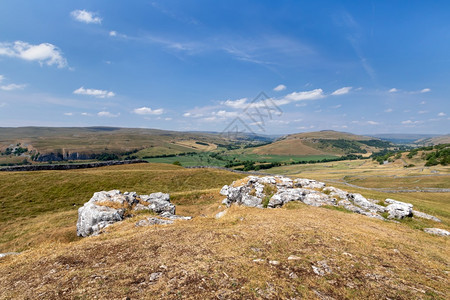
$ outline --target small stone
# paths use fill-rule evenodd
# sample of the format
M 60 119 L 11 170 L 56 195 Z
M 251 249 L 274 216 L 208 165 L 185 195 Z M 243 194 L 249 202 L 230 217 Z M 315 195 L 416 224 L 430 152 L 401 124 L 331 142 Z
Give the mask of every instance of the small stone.
M 253 262 L 257 262 L 258 263 L 266 261 L 263 259 L 258 258 L 260 259 L 253 259 Z
M 138 221 L 135 225 L 137 227 L 153 225 L 165 225 L 172 224 L 175 222 L 171 220 L 162 219 L 154 217 L 150 217 L 150 218 Z
M 332 273 L 332 269 L 327 265 L 327 261 L 323 260 L 324 261 L 319 261 L 315 264 L 317 265 L 312 265 L 313 272 L 318 275 L 321 276 L 327 275 Z
M 280 265 L 280 262 L 275 260 L 271 260 L 270 259 L 269 264 L 274 265 Z
M 301 257 L 294 255 L 290 255 L 288 258 L 288 260 L 300 260 L 301 258 Z
M 150 274 L 149 281 L 154 282 L 152 281 L 156 281 L 162 276 L 162 272 L 155 272 Z
M 216 214 L 215 217 L 217 219 L 219 219 L 226 215 L 227 211 L 225 210 L 223 211 L 222 211 Z

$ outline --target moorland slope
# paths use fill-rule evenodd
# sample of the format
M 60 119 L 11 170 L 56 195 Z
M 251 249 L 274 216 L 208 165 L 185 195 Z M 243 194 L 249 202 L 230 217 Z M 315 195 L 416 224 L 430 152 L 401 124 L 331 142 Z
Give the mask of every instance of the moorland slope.
M 410 219 L 397 223 L 378 220 L 329 208 L 312 207 L 299 203 L 289 203 L 282 208 L 264 209 L 233 206 L 227 209 L 220 203 L 223 197 L 218 193 L 221 187 L 245 176 L 221 170 L 203 169 L 189 169 L 163 164 L 143 164 L 79 170 L 0 173 L 0 197 L 2 203 L 0 252 L 15 251 L 22 254 L 0 258 L 0 298 L 22 299 L 39 297 L 48 299 L 99 298 L 180 299 L 305 298 L 416 299 L 444 299 L 448 297 L 449 238 L 430 235 L 420 230 L 425 227 L 437 227 L 434 221 Z M 375 179 L 386 173 L 390 185 L 410 183 L 420 187 L 422 178 L 430 179 L 423 182 L 427 187 L 439 184 L 448 187 L 448 167 L 434 166 L 421 178 L 420 169 L 409 170 L 366 160 L 334 163 L 344 167 L 319 169 L 319 164 L 312 165 L 319 171 L 303 169 L 301 177 L 334 181 L 331 185 L 375 199 L 393 198 L 412 203 L 421 211 L 435 215 L 442 220 L 438 227 L 449 230 L 450 221 L 449 193 L 392 193 L 346 185 L 340 178 L 353 174 L 364 180 L 356 182 L 363 187 L 383 184 Z M 77 209 L 97 191 L 111 189 L 144 193 L 169 192 L 178 214 L 193 216 L 191 221 L 178 221 L 170 225 L 136 227 L 135 223 L 147 216 L 143 213 L 108 227 L 105 233 L 95 237 L 76 238 Z M 359 168 L 344 168 L 346 164 L 367 164 Z M 225 209 L 226 213 L 220 220 L 213 216 Z M 392 175 L 403 171 L 400 179 Z
M 257 154 L 294 155 L 343 155 L 353 153 L 364 153 L 377 151 L 383 148 L 392 146 L 389 142 L 385 142 L 375 138 L 348 133 L 329 130 L 322 131 L 294 134 L 286 136 L 270 144 L 253 149 L 252 152 Z

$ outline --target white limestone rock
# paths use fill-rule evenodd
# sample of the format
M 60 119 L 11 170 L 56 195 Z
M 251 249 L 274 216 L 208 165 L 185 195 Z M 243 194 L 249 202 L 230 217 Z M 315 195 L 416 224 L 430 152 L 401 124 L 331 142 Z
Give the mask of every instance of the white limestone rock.
M 402 219 L 406 217 L 412 217 L 413 213 L 412 211 L 413 205 L 409 203 L 402 202 L 391 199 L 386 199 L 385 202 L 390 204 L 386 207 L 386 211 L 389 213 L 388 218 L 391 219 Z
M 84 237 L 92 235 L 96 235 L 103 229 L 117 222 L 122 221 L 125 217 L 125 211 L 151 210 L 159 214 L 165 214 L 165 218 L 174 219 L 189 218 L 175 216 L 175 205 L 171 204 L 169 194 L 161 193 L 155 193 L 148 195 L 139 195 L 135 192 L 126 192 L 122 194 L 119 190 L 112 190 L 110 191 L 103 191 L 94 193 L 93 197 L 81 207 L 78 210 L 77 231 L 77 235 Z
M 440 222 L 442 221 L 438 218 L 428 214 L 414 210 L 413 211 L 412 210 L 413 214 L 414 217 L 418 217 L 435 221 L 436 222 Z
M 438 228 L 426 228 L 425 227 L 424 232 L 435 235 L 444 236 L 450 236 L 450 232 L 446 230 Z

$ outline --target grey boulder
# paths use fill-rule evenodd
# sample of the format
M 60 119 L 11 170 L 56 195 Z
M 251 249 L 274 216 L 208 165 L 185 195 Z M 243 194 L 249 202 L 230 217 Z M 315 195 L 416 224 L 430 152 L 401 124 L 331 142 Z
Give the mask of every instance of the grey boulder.
M 402 219 L 406 217 L 412 217 L 413 215 L 413 209 L 412 211 L 413 206 L 412 204 L 398 201 L 389 198 L 385 200 L 385 203 L 389 203 L 390 204 L 386 207 L 386 211 L 389 213 L 388 218 L 391 219 Z

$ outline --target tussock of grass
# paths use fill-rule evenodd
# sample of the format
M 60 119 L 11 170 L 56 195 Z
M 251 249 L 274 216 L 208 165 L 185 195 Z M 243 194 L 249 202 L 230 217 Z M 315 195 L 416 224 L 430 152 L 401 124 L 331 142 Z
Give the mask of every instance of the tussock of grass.
M 268 205 L 272 196 L 276 193 L 278 189 L 277 189 L 276 185 L 269 184 L 265 184 L 264 187 L 263 192 L 265 196 L 263 200 L 262 204 L 264 208 L 267 208 Z

